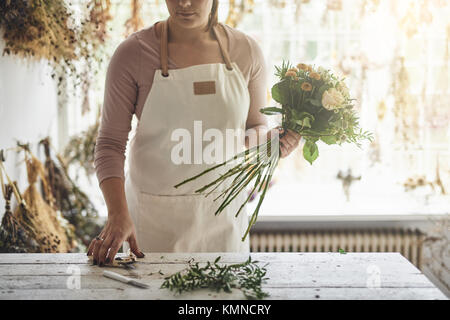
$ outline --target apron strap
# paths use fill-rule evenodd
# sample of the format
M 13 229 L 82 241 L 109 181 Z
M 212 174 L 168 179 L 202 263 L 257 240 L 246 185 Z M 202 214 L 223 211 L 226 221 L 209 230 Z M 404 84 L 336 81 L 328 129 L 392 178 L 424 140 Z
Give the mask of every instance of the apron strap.
M 161 34 L 160 39 L 160 58 L 162 73 L 163 76 L 166 77 L 168 76 L 168 24 L 167 20 L 161 22 L 162 26 Z M 220 34 L 217 29 L 217 24 L 212 29 L 215 36 L 217 40 L 224 60 L 228 70 L 232 70 L 231 60 L 228 52 L 226 48 L 223 43 L 224 43 L 223 38 Z
M 169 76 L 168 75 L 168 25 L 167 20 L 162 22 L 162 30 L 160 38 L 160 42 L 161 48 L 160 55 L 162 71 L 162 75 L 165 77 Z
M 219 24 L 215 25 L 214 25 L 212 29 L 217 40 L 219 44 L 220 49 L 226 65 L 228 70 L 232 70 L 231 60 L 228 53 L 227 49 L 224 44 L 223 38 L 219 32 L 218 33 L 217 27 Z M 224 28 L 221 24 L 221 26 L 224 31 L 225 32 Z

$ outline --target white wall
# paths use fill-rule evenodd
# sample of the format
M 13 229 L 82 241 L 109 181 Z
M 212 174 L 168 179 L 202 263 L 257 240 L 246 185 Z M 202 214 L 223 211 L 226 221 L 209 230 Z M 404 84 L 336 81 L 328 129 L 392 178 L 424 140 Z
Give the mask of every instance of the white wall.
M 17 140 L 24 143 L 30 142 L 31 150 L 42 159 L 43 149 L 38 153 L 36 147 L 40 139 L 50 135 L 53 145 L 58 145 L 57 134 L 58 125 L 57 97 L 56 84 L 51 77 L 51 69 L 45 61 L 39 62 L 29 62 L 14 56 L 4 56 L 0 55 L 0 149 L 15 147 Z M 20 162 L 23 158 L 23 152 L 19 155 L 14 151 L 7 151 L 5 166 L 10 178 L 18 181 L 19 189 L 23 192 L 27 185 L 25 164 Z M 0 218 L 3 214 L 4 202 L 0 195 Z M 0 53 L 2 53 L 5 43 L 0 38 Z

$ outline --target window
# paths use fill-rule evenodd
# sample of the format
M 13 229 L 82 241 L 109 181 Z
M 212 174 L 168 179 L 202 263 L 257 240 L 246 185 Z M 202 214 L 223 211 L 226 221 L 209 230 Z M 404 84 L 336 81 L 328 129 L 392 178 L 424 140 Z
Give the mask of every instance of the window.
M 275 83 L 274 65 L 280 65 L 283 59 L 328 67 L 346 77 L 348 86 L 357 102 L 361 126 L 374 133 L 375 140 L 372 144 L 364 143 L 362 149 L 348 145 L 342 147 L 319 145 L 320 156 L 312 166 L 304 160 L 299 149 L 281 162 L 261 211 L 260 215 L 320 215 L 373 214 L 377 215 L 404 214 L 441 214 L 450 212 L 450 114 L 449 65 L 450 5 L 444 1 L 336 0 L 298 1 L 254 0 L 253 13 L 244 14 L 237 27 L 257 40 L 265 54 L 270 76 L 268 88 Z M 114 4 L 112 14 L 114 19 L 109 53 L 123 40 L 123 24 L 130 14 L 129 3 L 121 1 Z M 164 2 L 145 1 L 142 11 L 146 27 L 168 15 Z M 220 0 L 219 20 L 224 21 L 228 13 L 228 2 Z M 81 129 L 83 121 L 78 113 L 78 119 L 74 122 L 77 130 Z M 98 88 L 95 100 L 102 101 L 102 89 Z M 104 84 L 104 73 L 99 75 L 99 83 Z M 254 200 L 249 206 L 249 211 L 257 204 Z
M 254 15 L 263 16 L 264 26 L 259 25 L 248 15 L 238 27 L 256 38 L 264 49 L 267 61 L 273 75 L 275 65 L 281 64 L 282 59 L 324 66 L 344 75 L 357 103 L 362 127 L 374 133 L 375 141 L 371 144 L 364 144 L 362 150 L 349 145 L 341 147 L 322 144 L 319 148 L 320 156 L 312 166 L 303 159 L 300 150 L 282 160 L 275 176 L 275 182 L 268 193 L 260 215 L 352 215 L 442 214 L 450 211 L 450 122 L 449 59 L 448 46 L 450 30 L 448 23 L 449 5 L 428 2 L 425 7 L 414 1 L 304 1 L 297 19 L 294 15 L 297 8 L 294 1 L 284 1 L 285 7 L 275 8 L 270 1 L 256 1 Z M 331 3 L 341 3 L 341 10 L 326 10 Z M 407 34 L 415 24 L 419 29 L 413 34 Z M 432 17 L 431 22 L 423 15 L 428 12 Z M 277 80 L 272 77 L 269 87 Z

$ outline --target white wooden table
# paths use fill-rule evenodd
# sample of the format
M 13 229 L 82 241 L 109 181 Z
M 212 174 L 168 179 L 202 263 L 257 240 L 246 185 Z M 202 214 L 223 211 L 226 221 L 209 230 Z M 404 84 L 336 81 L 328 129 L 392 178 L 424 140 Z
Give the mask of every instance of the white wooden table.
M 222 256 L 220 263 L 237 263 L 246 261 L 249 255 L 233 253 L 203 253 L 191 254 L 169 253 L 148 253 L 145 258 L 138 260 L 133 271 L 120 268 L 101 268 L 90 264 L 86 254 L 0 254 L 0 299 L 191 299 L 246 299 L 237 288 L 231 293 L 218 293 L 204 289 L 176 296 L 166 289 L 160 289 L 164 278 L 187 267 L 187 261 L 193 258 L 199 262 L 214 261 L 217 256 Z M 260 261 L 261 265 L 268 262 L 267 275 L 270 279 L 263 285 L 263 290 L 270 294 L 269 299 L 426 299 L 447 299 L 444 294 L 431 283 L 422 273 L 405 258 L 398 253 L 251 253 L 252 259 Z M 150 285 L 150 289 L 140 289 L 102 276 L 102 272 L 107 269 L 135 278 Z M 77 278 L 80 285 L 77 289 Z

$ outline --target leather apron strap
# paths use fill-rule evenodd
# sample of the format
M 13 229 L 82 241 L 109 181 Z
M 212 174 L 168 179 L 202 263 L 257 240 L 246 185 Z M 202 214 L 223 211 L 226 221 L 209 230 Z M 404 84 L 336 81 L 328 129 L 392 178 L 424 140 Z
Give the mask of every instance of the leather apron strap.
M 218 32 L 218 26 L 220 24 L 213 26 L 212 30 L 218 42 L 223 58 L 228 70 L 232 70 L 231 60 L 229 56 L 229 54 L 225 45 L 224 42 L 222 35 Z M 221 24 L 221 28 L 224 29 L 222 25 Z
M 162 29 L 160 37 L 160 47 L 161 45 L 160 55 L 162 74 L 165 77 L 169 76 L 168 75 L 168 25 L 167 20 L 166 20 L 162 22 Z
M 162 29 L 160 39 L 160 43 L 161 51 L 160 58 L 162 73 L 163 76 L 168 77 L 168 21 L 162 21 Z M 229 54 L 224 44 L 223 38 L 217 29 L 217 24 L 212 29 L 215 37 L 218 42 L 223 58 L 228 70 L 233 70 L 230 59 Z

